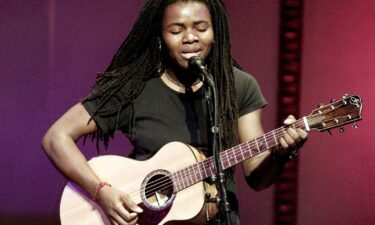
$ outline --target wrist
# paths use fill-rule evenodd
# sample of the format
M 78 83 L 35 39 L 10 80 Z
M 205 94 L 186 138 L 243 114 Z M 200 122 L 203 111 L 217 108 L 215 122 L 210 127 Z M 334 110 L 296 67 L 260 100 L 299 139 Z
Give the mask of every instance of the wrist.
M 93 194 L 92 195 L 92 199 L 95 201 L 97 201 L 100 190 L 106 186 L 111 187 L 111 184 L 108 183 L 104 181 L 100 181 L 102 182 L 99 182 L 99 184 L 97 184 L 96 188 Z
M 290 151 L 286 154 L 279 154 L 278 151 L 279 147 L 278 146 L 271 148 L 271 158 L 276 161 L 278 162 L 285 163 L 289 162 L 295 159 L 296 158 L 298 153 L 297 150 L 294 150 Z

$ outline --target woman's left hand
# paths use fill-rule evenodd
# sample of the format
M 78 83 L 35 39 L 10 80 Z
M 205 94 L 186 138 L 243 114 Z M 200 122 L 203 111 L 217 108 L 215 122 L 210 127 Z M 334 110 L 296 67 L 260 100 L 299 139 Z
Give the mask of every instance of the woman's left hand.
M 307 132 L 300 128 L 298 128 L 294 129 L 291 125 L 297 121 L 293 115 L 289 115 L 285 121 L 284 119 L 284 125 L 288 126 L 285 133 L 284 132 L 284 136 L 280 138 L 279 143 L 281 148 L 276 149 L 276 157 L 280 157 L 286 159 L 290 159 L 294 158 L 296 154 L 298 149 L 302 147 L 305 141 L 307 140 L 308 134 Z

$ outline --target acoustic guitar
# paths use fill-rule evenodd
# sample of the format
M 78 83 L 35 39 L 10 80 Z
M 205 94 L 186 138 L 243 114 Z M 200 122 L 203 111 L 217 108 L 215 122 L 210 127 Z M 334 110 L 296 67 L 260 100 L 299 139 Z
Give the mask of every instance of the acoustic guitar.
M 101 179 L 111 183 L 115 187 L 129 194 L 133 201 L 137 203 L 144 211 L 139 217 L 138 224 L 143 225 L 204 224 L 205 220 L 214 217 L 217 211 L 216 202 L 206 203 L 207 196 L 216 196 L 217 192 L 215 186 L 205 182 L 205 179 L 215 174 L 216 171 L 212 157 L 207 158 L 196 148 L 180 142 L 171 142 L 162 147 L 153 157 L 145 161 L 139 161 L 119 156 L 110 155 L 100 156 L 89 160 L 89 164 Z M 361 120 L 362 104 L 361 98 L 356 95 L 345 95 L 341 100 L 322 106 L 312 111 L 311 114 L 298 120 L 291 126 L 309 131 L 313 130 L 324 131 L 353 122 L 353 127 L 357 127 L 356 121 Z M 62 225 L 110 225 L 110 222 L 98 204 L 86 193 L 75 184 L 68 182 L 63 192 L 60 207 L 60 217 Z M 243 161 L 279 145 L 278 141 L 286 131 L 287 126 L 283 126 L 257 138 L 220 152 L 220 161 L 222 168 L 226 169 Z

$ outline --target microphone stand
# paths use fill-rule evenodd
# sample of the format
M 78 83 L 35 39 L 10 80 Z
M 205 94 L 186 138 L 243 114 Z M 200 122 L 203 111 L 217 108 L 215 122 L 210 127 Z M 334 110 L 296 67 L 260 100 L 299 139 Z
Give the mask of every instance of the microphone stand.
M 220 152 L 217 146 L 217 139 L 219 139 L 219 148 L 221 148 L 220 131 L 218 125 L 218 103 L 216 89 L 215 85 L 213 81 L 212 75 L 207 72 L 208 71 L 203 71 L 203 82 L 207 84 L 207 87 L 205 87 L 205 96 L 207 101 L 209 118 L 212 126 L 211 131 L 213 135 L 212 138 L 212 148 L 214 163 L 216 174 L 217 179 L 215 181 L 220 191 L 221 201 L 219 198 L 218 202 L 221 209 L 222 215 L 224 215 L 227 225 L 231 225 L 230 216 L 230 208 L 229 203 L 227 198 L 227 194 L 225 186 L 225 174 L 222 168 L 220 156 Z M 217 219 L 218 224 L 221 224 L 221 220 Z M 211 100 L 213 100 L 213 110 L 212 105 Z M 213 96 L 211 96 L 211 91 L 212 89 Z

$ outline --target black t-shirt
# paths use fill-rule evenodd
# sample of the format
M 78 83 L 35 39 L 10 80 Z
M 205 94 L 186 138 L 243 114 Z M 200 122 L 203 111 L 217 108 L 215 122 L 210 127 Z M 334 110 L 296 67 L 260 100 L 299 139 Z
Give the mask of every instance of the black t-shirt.
M 175 91 L 169 87 L 158 77 L 148 80 L 141 93 L 133 102 L 134 117 L 132 118 L 131 107 L 125 107 L 121 112 L 118 127 L 129 139 L 134 147 L 131 157 L 140 160 L 147 159 L 157 152 L 161 147 L 170 142 L 175 141 L 186 143 L 204 151 L 207 146 L 207 107 L 204 90 L 201 88 L 193 93 L 180 93 Z M 250 75 L 238 69 L 234 68 L 235 83 L 239 117 L 256 110 L 265 106 L 266 102 L 255 79 Z M 105 117 L 97 116 L 93 118 L 103 135 L 112 136 L 116 128 L 117 115 Z M 94 114 L 96 107 L 96 99 L 82 103 L 91 116 Z M 108 102 L 106 106 L 118 103 L 126 90 L 122 89 L 113 97 Z M 227 177 L 227 188 L 235 197 L 235 182 L 233 177 Z M 134 122 L 131 134 L 129 131 L 129 124 L 133 118 Z M 236 201 L 234 207 L 237 208 Z

